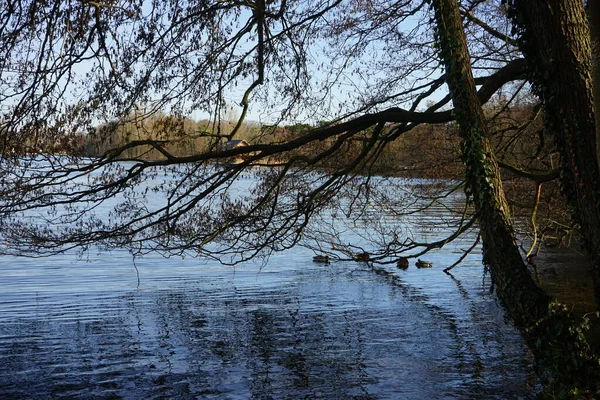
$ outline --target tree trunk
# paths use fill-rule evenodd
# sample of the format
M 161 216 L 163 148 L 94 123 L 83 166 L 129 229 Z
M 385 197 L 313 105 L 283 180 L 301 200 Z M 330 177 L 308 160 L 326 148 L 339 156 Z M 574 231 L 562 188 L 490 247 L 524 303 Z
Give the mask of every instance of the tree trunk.
M 473 201 L 478 218 L 483 244 L 484 263 L 488 266 L 498 295 L 507 312 L 521 332 L 534 353 L 538 365 L 545 374 L 551 391 L 558 395 L 566 395 L 581 387 L 594 388 L 598 381 L 599 371 L 597 358 L 590 356 L 589 346 L 581 334 L 581 324 L 569 315 L 566 308 L 552 303 L 541 289 L 535 284 L 524 263 L 515 240 L 497 163 L 490 140 L 487 124 L 478 98 L 472 73 L 469 54 L 457 0 L 433 0 L 437 32 L 437 39 L 446 72 L 446 79 L 455 109 L 455 114 L 462 140 L 462 154 L 466 169 L 466 191 Z
M 590 29 L 590 35 L 591 53 L 592 57 L 594 110 L 596 130 L 596 150 L 597 158 L 600 164 L 600 1 L 588 1 L 588 17 Z
M 498 166 L 491 144 L 487 125 L 477 93 L 471 69 L 471 65 L 461 18 L 456 0 L 433 0 L 437 27 L 437 37 L 446 71 L 446 79 L 455 109 L 455 116 L 459 125 L 462 139 L 462 154 L 466 169 L 466 191 L 473 200 L 482 234 L 484 262 L 489 266 L 493 282 L 497 289 L 498 295 L 518 327 L 526 327 L 547 313 L 548 299 L 541 289 L 537 286 L 528 272 L 514 238 L 512 226 Z
M 593 261 L 593 272 L 596 300 L 600 305 L 600 174 L 598 165 L 594 111 L 590 33 L 582 0 L 533 0 L 521 1 L 513 0 L 512 12 L 520 38 L 521 48 L 530 66 L 534 87 L 545 103 L 545 120 L 549 131 L 554 135 L 562 157 L 562 176 L 563 188 L 581 226 L 586 248 Z

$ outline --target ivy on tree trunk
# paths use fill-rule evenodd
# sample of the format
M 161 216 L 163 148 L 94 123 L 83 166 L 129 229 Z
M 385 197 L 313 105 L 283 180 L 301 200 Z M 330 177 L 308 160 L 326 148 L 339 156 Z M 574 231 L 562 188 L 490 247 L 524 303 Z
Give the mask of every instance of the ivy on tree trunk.
M 600 174 L 598 166 L 592 72 L 592 56 L 589 24 L 582 0 L 537 0 L 519 1 L 513 0 L 511 13 L 519 38 L 520 47 L 527 59 L 531 73 L 530 79 L 536 93 L 544 100 L 545 118 L 548 132 L 553 135 L 561 153 L 563 189 L 575 211 L 575 216 L 580 225 L 587 251 L 593 262 L 593 274 L 597 306 L 600 305 Z
M 446 72 L 445 76 L 455 108 L 455 114 L 462 140 L 462 155 L 465 166 L 467 194 L 474 204 L 478 219 L 482 238 L 484 263 L 488 266 L 498 295 L 508 314 L 522 333 L 534 353 L 538 365 L 545 374 L 545 379 L 553 393 L 574 394 L 582 388 L 595 388 L 598 378 L 598 358 L 592 354 L 583 334 L 585 322 L 570 316 L 565 307 L 551 302 L 543 290 L 536 285 L 528 271 L 516 243 L 497 161 L 491 144 L 489 131 L 477 93 L 472 73 L 469 53 L 457 0 L 432 0 L 437 28 L 436 37 Z
M 498 294 L 518 326 L 524 327 L 544 315 L 547 309 L 548 299 L 543 292 L 535 283 L 527 270 L 515 241 L 507 203 L 503 189 L 499 169 L 491 143 L 487 125 L 477 93 L 470 65 L 470 59 L 458 6 L 455 0 L 437 0 L 433 2 L 437 27 L 437 37 L 446 71 L 446 79 L 455 108 L 455 114 L 462 140 L 462 155 L 466 168 L 466 189 L 475 206 L 481 230 L 485 263 L 489 266 L 493 281 L 498 290 Z

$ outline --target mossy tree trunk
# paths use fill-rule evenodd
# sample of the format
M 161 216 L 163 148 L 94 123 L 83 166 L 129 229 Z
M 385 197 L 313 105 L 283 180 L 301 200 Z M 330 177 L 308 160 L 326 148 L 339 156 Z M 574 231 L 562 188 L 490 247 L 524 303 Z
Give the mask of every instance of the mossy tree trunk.
M 459 126 L 462 139 L 462 154 L 466 169 L 466 189 L 474 204 L 478 218 L 483 242 L 484 262 L 489 266 L 493 282 L 497 289 L 498 295 L 516 324 L 521 327 L 527 326 L 547 313 L 548 299 L 541 289 L 537 286 L 528 272 L 515 241 L 507 203 L 503 189 L 499 169 L 490 140 L 490 136 L 472 74 L 471 65 L 461 18 L 456 0 L 433 0 L 437 29 L 437 38 L 446 71 L 446 79 L 455 108 L 455 116 Z
M 519 34 L 521 48 L 530 66 L 534 88 L 545 103 L 545 119 L 548 131 L 555 137 L 562 159 L 562 182 L 569 201 L 574 208 L 577 219 L 581 226 L 587 250 L 593 261 L 593 273 L 597 304 L 600 304 L 600 176 L 597 154 L 592 72 L 592 56 L 588 21 L 582 0 L 535 0 L 519 1 L 513 0 L 512 5 L 513 19 Z
M 565 395 L 576 393 L 578 389 L 585 388 L 595 390 L 599 377 L 598 358 L 590 353 L 588 344 L 582 334 L 581 322 L 570 316 L 565 308 L 553 304 L 542 290 L 536 285 L 528 271 L 516 243 L 498 166 L 490 140 L 490 136 L 481 105 L 478 99 L 470 62 L 466 39 L 457 0 L 433 0 L 438 43 L 446 72 L 446 79 L 455 108 L 455 114 L 462 140 L 462 154 L 466 172 L 466 190 L 473 202 L 478 218 L 483 244 L 484 261 L 489 268 L 497 294 L 508 314 L 523 334 L 545 376 L 549 388 L 554 394 Z
M 595 114 L 597 157 L 600 164 L 600 1 L 588 1 L 588 17 L 590 29 L 590 40 L 592 58 L 593 78 L 594 115 Z

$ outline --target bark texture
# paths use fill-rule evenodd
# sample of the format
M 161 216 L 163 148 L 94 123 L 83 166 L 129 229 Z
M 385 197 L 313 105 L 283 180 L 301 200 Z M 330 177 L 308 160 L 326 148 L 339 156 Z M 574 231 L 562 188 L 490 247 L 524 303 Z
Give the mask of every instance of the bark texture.
M 478 217 L 483 244 L 484 261 L 488 266 L 498 295 L 508 314 L 522 333 L 535 356 L 542 377 L 548 386 L 548 393 L 558 397 L 576 395 L 582 387 L 590 393 L 594 391 L 600 376 L 598 358 L 592 354 L 583 333 L 584 329 L 583 323 L 570 316 L 566 307 L 551 302 L 544 292 L 535 284 L 524 263 L 515 240 L 498 166 L 491 143 L 487 124 L 476 92 L 467 45 L 457 0 L 433 0 L 438 42 L 446 72 L 446 79 L 455 108 L 455 114 L 462 140 L 463 159 L 466 169 L 466 191 L 471 196 Z M 595 163 L 595 145 L 590 149 Z M 591 167 L 597 170 L 597 163 Z
M 520 46 L 530 65 L 532 83 L 545 104 L 545 118 L 549 131 L 554 135 L 562 157 L 562 182 L 569 201 L 574 208 L 577 219 L 581 226 L 587 250 L 593 261 L 593 274 L 597 304 L 600 304 L 600 176 L 598 164 L 594 110 L 590 32 L 582 0 L 512 0 L 513 19 L 520 38 Z
M 593 77 L 593 86 L 594 108 L 596 131 L 596 148 L 597 157 L 600 164 L 600 1 L 588 1 L 588 17 L 590 29 L 590 39 L 592 59 Z
M 455 109 L 455 116 L 460 128 L 463 158 L 466 168 L 466 191 L 471 197 L 477 213 L 483 241 L 484 262 L 488 265 L 499 297 L 517 326 L 522 328 L 527 327 L 547 313 L 548 299 L 541 289 L 537 286 L 528 272 L 514 239 L 513 230 L 497 162 L 491 144 L 487 125 L 477 93 L 461 18 L 456 0 L 433 0 L 437 29 L 437 37 L 446 71 L 446 78 Z

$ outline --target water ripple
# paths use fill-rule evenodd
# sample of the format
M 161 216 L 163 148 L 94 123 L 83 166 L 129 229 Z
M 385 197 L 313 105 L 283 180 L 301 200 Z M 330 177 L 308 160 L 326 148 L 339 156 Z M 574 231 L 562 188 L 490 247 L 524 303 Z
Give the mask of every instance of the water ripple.
M 233 269 L 217 265 L 196 266 L 192 260 L 159 260 L 150 258 L 137 262 L 141 279 L 139 287 L 134 269 L 125 257 L 114 257 L 119 261 L 95 259 L 83 265 L 65 257 L 62 263 L 4 258 L 0 270 L 0 390 L 3 398 L 127 398 L 196 398 L 221 399 L 274 398 L 347 399 L 452 398 L 527 398 L 537 390 L 528 354 L 518 334 L 503 321 L 502 313 L 481 284 L 481 269 L 475 265 L 457 270 L 457 283 L 437 270 L 410 270 L 399 274 L 394 284 L 356 263 L 338 263 L 324 266 L 298 261 L 311 259 L 297 252 L 296 257 L 275 259 L 275 266 L 258 271 L 257 266 Z

